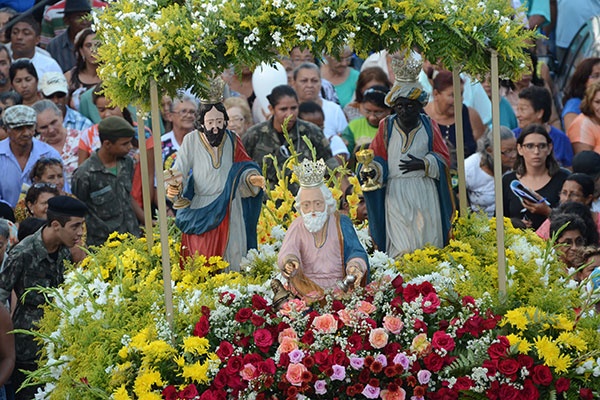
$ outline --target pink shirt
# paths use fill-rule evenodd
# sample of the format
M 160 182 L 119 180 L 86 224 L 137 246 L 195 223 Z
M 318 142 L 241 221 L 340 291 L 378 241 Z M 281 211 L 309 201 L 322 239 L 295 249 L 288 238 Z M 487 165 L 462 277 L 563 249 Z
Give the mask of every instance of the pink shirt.
M 550 235 L 550 226 L 551 222 L 549 218 L 548 217 L 536 231 L 537 235 L 544 239 L 549 239 Z M 600 236 L 600 216 L 595 216 L 595 221 L 598 232 Z

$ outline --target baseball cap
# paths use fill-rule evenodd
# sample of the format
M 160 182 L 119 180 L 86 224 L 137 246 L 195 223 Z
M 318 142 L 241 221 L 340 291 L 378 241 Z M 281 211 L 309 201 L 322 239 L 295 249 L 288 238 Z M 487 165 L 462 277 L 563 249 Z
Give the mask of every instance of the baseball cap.
M 43 95 L 47 97 L 57 92 L 68 93 L 68 85 L 66 79 L 62 73 L 57 72 L 53 71 L 44 73 L 41 78 L 38 86 Z

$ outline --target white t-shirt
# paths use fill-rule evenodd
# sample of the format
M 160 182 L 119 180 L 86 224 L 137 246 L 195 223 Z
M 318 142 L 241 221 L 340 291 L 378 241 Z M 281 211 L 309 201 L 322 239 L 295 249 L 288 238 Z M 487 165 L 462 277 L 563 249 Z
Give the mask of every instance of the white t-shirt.
M 61 68 L 57 62 L 51 57 L 46 56 L 41 53 L 36 51 L 34 56 L 31 60 L 36 70 L 39 79 L 41 82 L 41 77 L 48 72 L 56 72 L 63 73 Z
M 333 155 L 344 154 L 349 154 L 348 150 L 340 136 L 348 125 L 345 115 L 339 105 L 326 99 L 322 99 L 322 108 L 325 118 L 323 132 L 326 138 L 328 138 L 330 142 L 330 147 Z
M 494 178 L 482 170 L 480 166 L 481 158 L 481 153 L 474 153 L 465 160 L 465 174 L 467 194 L 471 204 L 471 209 L 476 212 L 482 211 L 488 215 L 488 217 L 493 217 L 495 212 L 495 201 Z

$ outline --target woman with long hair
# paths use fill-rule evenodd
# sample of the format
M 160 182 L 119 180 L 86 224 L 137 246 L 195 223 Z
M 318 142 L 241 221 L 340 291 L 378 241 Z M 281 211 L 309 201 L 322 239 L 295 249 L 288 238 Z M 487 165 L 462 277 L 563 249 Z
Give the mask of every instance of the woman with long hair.
M 101 80 L 97 73 L 98 62 L 96 57 L 99 41 L 95 39 L 96 34 L 91 28 L 86 28 L 78 33 L 75 39 L 74 48 L 76 59 L 76 65 L 64 74 L 69 86 L 69 94 L 71 97 L 71 108 L 79 110 L 79 98 L 82 93 L 100 83 Z
M 12 63 L 9 70 L 9 75 L 12 87 L 22 98 L 22 104 L 25 105 L 30 106 L 38 101 L 43 99 L 38 90 L 38 85 L 39 79 L 35 68 L 32 62 L 28 59 L 19 59 Z
M 573 146 L 573 150 L 574 154 L 584 151 L 592 150 L 600 154 L 600 81 L 590 85 L 585 91 L 584 97 L 580 106 L 581 114 L 577 115 L 568 129 L 567 134 Z
M 581 114 L 580 106 L 587 88 L 600 79 L 600 58 L 596 57 L 583 59 L 577 66 L 564 91 L 562 117 L 565 133 L 574 121 L 577 116 Z

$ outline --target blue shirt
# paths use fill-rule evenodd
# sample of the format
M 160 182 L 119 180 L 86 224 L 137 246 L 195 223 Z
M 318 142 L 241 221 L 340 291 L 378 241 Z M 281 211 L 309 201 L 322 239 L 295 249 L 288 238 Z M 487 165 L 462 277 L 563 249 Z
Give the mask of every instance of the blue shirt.
M 580 106 L 582 102 L 582 99 L 573 97 L 568 100 L 567 101 L 564 106 L 561 115 L 562 120 L 563 118 L 563 126 L 564 124 L 564 116 L 569 113 L 574 113 L 578 115 L 581 114 Z
M 62 161 L 61 155 L 51 146 L 34 138 L 32 139 L 33 145 L 24 170 L 22 170 L 9 145 L 10 137 L 0 141 L 0 171 L 2 171 L 2 179 L 0 179 L 0 199 L 6 201 L 13 209 L 18 201 L 23 183 L 31 184 L 30 175 L 32 169 L 36 161 L 42 157 L 55 158 Z M 65 191 L 69 191 L 68 182 L 65 181 Z
M 552 140 L 553 144 L 554 155 L 559 164 L 563 167 L 571 167 L 572 165 L 573 152 L 572 145 L 569 139 L 564 132 L 561 131 L 552 126 L 551 126 L 549 134 Z M 512 131 L 515 133 L 515 137 L 519 136 L 522 130 L 521 128 L 517 128 Z
M 66 128 L 70 128 L 77 131 L 82 132 L 89 128 L 94 124 L 90 120 L 80 113 L 67 106 L 66 107 L 66 113 L 63 122 L 63 126 Z

